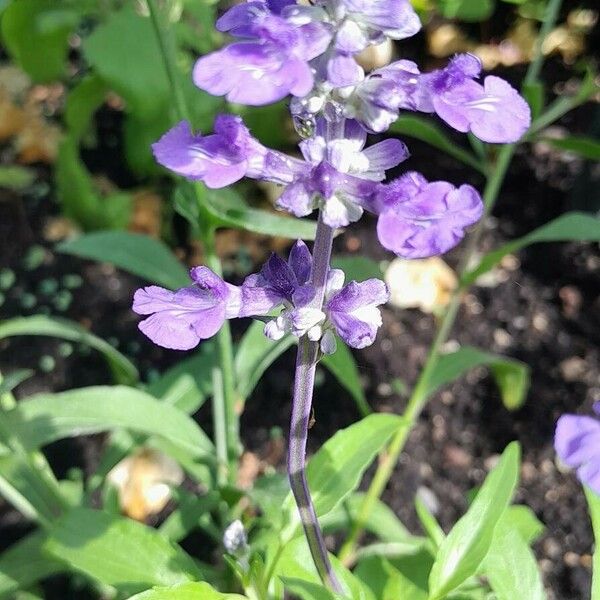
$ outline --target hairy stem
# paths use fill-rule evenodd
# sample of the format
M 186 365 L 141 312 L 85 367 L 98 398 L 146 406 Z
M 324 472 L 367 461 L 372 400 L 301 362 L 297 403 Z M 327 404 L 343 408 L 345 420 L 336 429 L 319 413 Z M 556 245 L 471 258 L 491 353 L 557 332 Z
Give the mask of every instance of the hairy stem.
M 229 324 L 227 320 L 216 336 L 220 374 L 213 378 L 215 382 L 221 384 L 212 396 L 213 419 L 215 427 L 215 442 L 218 452 L 218 458 L 226 461 L 227 471 L 222 470 L 222 464 L 218 469 L 218 479 L 220 483 L 235 482 L 240 445 L 239 436 L 239 420 L 236 409 L 236 395 L 234 383 L 233 346 Z M 176 66 L 176 49 L 174 40 L 165 18 L 159 11 L 156 0 L 146 0 L 150 15 L 161 51 L 165 69 L 169 79 L 174 106 L 178 119 L 189 120 L 190 110 L 181 85 L 179 73 Z M 201 223 L 199 229 L 204 250 L 206 263 L 217 275 L 222 276 L 222 269 L 220 260 L 216 253 L 215 244 L 215 227 L 205 211 L 206 223 Z M 192 187 L 199 205 L 203 204 L 204 190 L 199 183 Z
M 323 582 L 334 591 L 341 593 L 343 590 L 332 568 L 307 483 L 305 470 L 306 464 L 306 447 L 312 406 L 315 372 L 319 357 L 319 343 L 310 341 L 305 335 L 299 343 L 296 365 L 288 454 L 288 471 L 290 484 L 298 509 L 301 521 L 316 568 Z M 333 230 L 323 223 L 320 216 L 313 252 L 313 269 L 311 279 L 316 292 L 312 305 L 320 309 L 323 304 L 331 254 L 333 237 Z

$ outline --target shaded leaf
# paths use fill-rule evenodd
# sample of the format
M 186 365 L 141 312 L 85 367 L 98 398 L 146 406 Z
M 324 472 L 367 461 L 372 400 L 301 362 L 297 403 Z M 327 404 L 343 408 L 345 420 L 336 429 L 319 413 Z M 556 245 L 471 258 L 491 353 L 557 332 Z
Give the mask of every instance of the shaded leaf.
M 10 392 L 19 385 L 31 377 L 34 373 L 34 371 L 30 369 L 22 369 L 4 376 L 0 375 L 0 397 L 5 394 Z
M 584 487 L 594 534 L 595 544 L 595 548 L 593 558 L 593 568 L 592 589 L 591 598 L 594 599 L 600 597 L 600 496 L 589 488 Z
M 361 416 L 365 417 L 373 412 L 366 399 L 360 377 L 356 362 L 352 353 L 344 343 L 338 343 L 336 351 L 334 354 L 323 356 L 321 363 L 325 367 L 333 374 L 338 381 L 350 394 L 356 403 L 357 409 Z
M 443 355 L 439 359 L 432 375 L 429 380 L 429 386 L 427 390 L 427 395 L 433 394 L 441 387 L 457 379 L 471 369 L 478 366 L 489 366 L 500 390 L 504 405 L 510 410 L 516 410 L 522 406 L 526 398 L 530 382 L 530 368 L 524 363 L 517 360 L 486 352 L 470 346 L 465 346 L 455 352 Z
M 495 0 L 439 0 L 442 13 L 444 17 L 469 22 L 478 22 L 486 20 L 493 14 L 495 6 Z
M 579 136 L 569 136 L 561 139 L 549 138 L 545 138 L 544 141 L 561 150 L 567 151 L 589 160 L 596 161 L 600 161 L 600 141 L 591 137 Z
M 466 150 L 459 146 L 446 135 L 441 128 L 428 119 L 423 117 L 404 114 L 390 127 L 390 132 L 406 135 L 423 141 L 475 169 L 485 174 L 485 167 L 476 157 Z
M 508 254 L 516 252 L 525 247 L 535 243 L 546 242 L 577 241 L 600 241 L 600 219 L 585 213 L 577 212 L 571 212 L 561 216 L 523 237 L 513 241 L 485 255 L 476 268 L 466 273 L 461 280 L 461 286 L 466 287 L 476 282 L 477 278 L 490 270 L 500 262 L 502 258 Z
M 55 559 L 47 556 L 42 551 L 42 546 L 45 540 L 44 533 L 36 532 L 27 535 L 4 551 L 0 556 L 0 598 L 3 598 L 19 589 L 24 589 L 51 575 L 61 572 L 64 568 L 62 563 Z
M 243 399 L 247 399 L 267 369 L 289 348 L 294 344 L 295 340 L 291 335 L 284 336 L 281 340 L 273 342 L 264 335 L 264 323 L 255 320 L 245 333 L 237 349 L 235 356 L 235 369 L 238 393 Z
M 499 463 L 489 474 L 466 514 L 461 518 L 441 544 L 429 577 L 429 600 L 437 600 L 442 598 L 476 573 L 491 546 L 496 526 L 509 505 L 518 480 L 520 450 L 518 443 L 511 443 L 505 450 Z
M 379 263 L 365 256 L 341 256 L 333 258 L 331 267 L 343 270 L 346 276 L 346 281 L 354 280 L 360 282 L 372 278 L 382 278 L 383 274 L 381 269 Z
M 37 315 L 29 317 L 22 317 L 0 322 L 0 339 L 18 336 L 49 336 L 83 344 L 92 348 L 102 353 L 109 364 L 117 381 L 123 383 L 135 382 L 139 377 L 136 367 L 122 354 L 112 346 L 100 338 L 92 334 L 76 323 L 63 319 L 41 315 Z
M 71 8 L 62 6 L 51 0 L 20 0 L 16 2 L 11 2 L 2 15 L 1 25 L 3 41 L 16 63 L 37 82 L 47 82 L 60 78 L 65 74 L 69 35 L 79 21 L 79 14 Z
M 110 263 L 128 272 L 143 278 L 150 282 L 172 289 L 191 285 L 191 281 L 186 270 L 164 243 L 144 235 L 122 231 L 100 231 L 81 236 L 71 241 L 64 242 L 57 247 L 58 251 L 88 259 Z

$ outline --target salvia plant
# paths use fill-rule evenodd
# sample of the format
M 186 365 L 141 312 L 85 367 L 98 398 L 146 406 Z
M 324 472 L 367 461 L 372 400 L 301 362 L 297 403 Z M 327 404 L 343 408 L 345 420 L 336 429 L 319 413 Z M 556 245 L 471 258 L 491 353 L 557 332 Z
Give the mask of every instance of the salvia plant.
M 234 4 L 215 21 L 222 47 L 212 45 L 193 65 L 192 82 L 220 107 L 211 133 L 198 132 L 188 84 L 182 80 L 174 35 L 165 12 L 156 0 L 146 0 L 142 32 L 148 23 L 169 84 L 171 111 L 179 121 L 152 144 L 153 157 L 176 179 L 175 205 L 202 244 L 205 263 L 186 272 L 162 244 L 125 232 L 92 233 L 61 245 L 62 252 L 110 262 L 154 283 L 136 290 L 132 305 L 142 333 L 158 346 L 175 351 L 196 351 L 150 384 L 140 384 L 136 367 L 111 345 L 69 321 L 33 316 L 0 322 L 0 339 L 20 335 L 51 335 L 90 346 L 105 355 L 118 386 L 87 388 L 16 401 L 11 391 L 29 375 L 21 372 L 0 381 L 0 494 L 40 527 L 0 556 L 0 598 L 32 587 L 45 577 L 68 571 L 83 576 L 94 585 L 98 596 L 153 600 L 283 599 L 288 593 L 305 600 L 521 600 L 547 598 L 531 546 L 544 528 L 529 508 L 511 505 L 519 474 L 519 445 L 510 443 L 471 501 L 467 512 L 446 535 L 423 501 L 415 502 L 425 536 L 411 535 L 380 499 L 414 424 L 434 392 L 475 366 L 489 366 L 508 409 L 521 407 L 528 389 L 528 367 L 522 362 L 469 347 L 442 354 L 466 289 L 508 254 L 534 242 L 600 239 L 597 218 L 572 212 L 482 257 L 477 251 L 485 217 L 492 210 L 516 149 L 596 92 L 591 68 L 575 93 L 544 107 L 541 44 L 556 21 L 561 1 L 550 0 L 521 93 L 501 77 L 483 74 L 481 61 L 473 54 L 457 54 L 441 69 L 424 72 L 413 61 L 401 59 L 366 73 L 358 58 L 367 48 L 415 36 L 422 24 L 409 0 L 251 0 Z M 349 349 L 372 346 L 382 325 L 381 307 L 390 299 L 386 284 L 376 277 L 360 280 L 332 263 L 334 237 L 367 214 L 373 215 L 378 241 L 385 250 L 407 260 L 443 255 L 468 237 L 459 269 L 460 281 L 440 322 L 432 347 L 403 415 L 370 414 Z M 240 455 L 239 414 L 258 380 L 276 358 L 297 345 L 287 452 L 287 479 L 271 474 L 258 479 L 251 491 L 236 486 Z M 174 458 L 205 493 L 173 488 L 177 507 L 156 530 L 120 516 L 115 491 L 105 480 L 117 462 L 141 444 Z M 563 415 L 556 426 L 555 449 L 560 460 L 575 470 L 585 487 L 594 526 L 600 532 L 600 421 L 594 416 Z M 332 437 L 307 463 L 306 456 L 318 364 L 324 364 L 353 395 L 364 418 Z M 216 250 L 216 230 L 231 226 L 295 240 L 286 257 L 273 253 L 260 268 L 237 285 L 226 281 Z M 39 448 L 65 436 L 112 431 L 99 468 L 89 481 L 57 481 Z M 482 193 L 468 183 L 432 180 L 402 165 L 410 157 L 407 144 L 385 133 L 398 131 L 426 141 L 478 170 L 487 180 Z M 284 101 L 300 142 L 293 155 L 267 146 L 252 133 L 251 110 Z M 116 69 L 111 67 L 82 82 L 67 107 L 69 132 L 62 149 L 75 155 L 84 130 L 76 101 L 88 119 Z M 276 206 L 286 217 L 248 207 L 229 187 L 246 178 L 278 186 Z M 196 526 L 224 553 L 225 569 L 193 559 L 178 544 Z M 214 442 L 189 417 L 211 396 Z M 467 136 L 473 152 L 455 146 L 424 114 Z M 240 343 L 234 346 L 229 320 L 254 319 Z M 329 552 L 323 531 L 347 534 L 336 557 Z M 379 460 L 366 493 L 356 492 L 363 474 L 379 454 Z M 116 45 L 132 15 L 124 7 L 113 39 Z M 600 579 L 595 577 L 592 599 L 600 593 Z M 362 545 L 365 532 L 377 539 Z

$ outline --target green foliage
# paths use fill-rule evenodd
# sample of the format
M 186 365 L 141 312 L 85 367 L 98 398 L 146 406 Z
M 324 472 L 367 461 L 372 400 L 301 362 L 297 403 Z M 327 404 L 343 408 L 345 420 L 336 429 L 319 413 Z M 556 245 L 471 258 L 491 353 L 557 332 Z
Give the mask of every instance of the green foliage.
M 18 432 L 22 444 L 29 449 L 35 449 L 62 438 L 122 428 L 148 435 L 152 434 L 162 437 L 195 458 L 209 459 L 213 451 L 213 445 L 195 422 L 182 412 L 165 402 L 158 402 L 151 396 L 139 390 L 123 386 L 99 386 L 73 390 L 55 394 L 39 394 L 19 403 L 17 408 L 8 414 Z
M 167 247 L 164 243 L 144 235 L 127 232 L 107 231 L 91 233 L 61 244 L 57 247 L 59 251 L 84 258 L 110 263 L 128 272 L 143 278 L 150 282 L 173 289 L 191 285 L 191 281 L 186 270 Z
M 79 21 L 79 14 L 71 7 L 62 5 L 51 0 L 13 0 L 3 13 L 1 28 L 4 42 L 14 61 L 37 82 L 43 83 L 61 78 L 65 75 L 69 36 Z
M 63 319 L 41 315 L 36 316 L 16 318 L 0 322 L 0 339 L 17 336 L 49 336 L 84 344 L 102 353 L 110 366 L 116 381 L 120 383 L 131 383 L 137 381 L 139 376 L 136 367 L 122 354 L 105 341 L 89 332 L 76 323 Z
M 39 581 L 51 575 L 61 572 L 64 568 L 61 562 L 53 558 L 48 557 L 41 551 L 46 537 L 40 532 L 35 532 L 26 536 L 8 548 L 0 557 L 0 598 L 5 598 L 20 588 L 27 588 Z
M 129 600 L 241 600 L 246 597 L 236 594 L 224 594 L 219 592 L 207 583 L 187 583 L 167 588 L 163 587 L 147 591 L 133 597 Z
M 600 161 L 600 141 L 591 137 L 581 136 L 570 136 L 558 139 L 552 138 L 546 138 L 545 141 L 560 150 L 567 151 L 592 161 Z
M 287 336 L 276 342 L 270 340 L 263 334 L 264 324 L 260 321 L 254 321 L 246 332 L 239 345 L 235 357 L 235 368 L 238 393 L 243 400 L 247 399 L 267 369 L 289 348 L 294 344 L 293 336 Z
M 429 600 L 437 600 L 442 598 L 476 573 L 492 545 L 496 527 L 510 502 L 518 479 L 520 450 L 518 444 L 512 443 L 505 450 L 499 463 L 489 474 L 468 511 L 459 521 L 441 544 L 429 577 Z
M 364 256 L 344 256 L 334 257 L 332 261 L 332 268 L 342 269 L 346 276 L 346 281 L 350 281 L 354 280 L 360 282 L 372 278 L 382 278 L 382 271 L 380 265 L 375 261 Z
M 34 173 L 28 168 L 16 165 L 2 165 L 0 168 L 0 188 L 4 188 L 16 191 L 21 191 L 31 186 L 35 179 Z
M 478 366 L 485 366 L 489 367 L 500 390 L 504 405 L 510 410 L 516 410 L 522 406 L 526 398 L 530 382 L 530 369 L 525 363 L 483 351 L 473 347 L 465 346 L 457 351 L 441 356 L 429 381 L 428 395 L 432 394 L 444 385 L 457 379 L 471 369 Z
M 535 243 L 569 241 L 600 241 L 600 219 L 581 212 L 571 212 L 561 216 L 521 238 L 512 241 L 498 249 L 486 254 L 481 260 L 478 266 L 465 274 L 460 284 L 465 287 L 472 284 L 482 275 L 490 270 L 499 263 L 502 258 L 508 254 L 516 252 L 521 249 Z
M 365 395 L 356 362 L 352 353 L 344 343 L 340 341 L 337 345 L 336 353 L 329 355 L 325 355 L 321 362 L 336 378 L 339 382 L 350 394 L 354 400 L 358 411 L 361 416 L 365 417 L 372 412 Z
M 593 600 L 600 596 L 600 497 L 592 490 L 586 487 L 585 490 L 589 513 L 591 518 L 595 542 L 595 548 L 593 558 L 593 567 L 592 592 L 591 597 Z
M 463 163 L 485 174 L 485 166 L 472 154 L 458 145 L 447 136 L 440 127 L 427 118 L 413 115 L 404 114 L 390 127 L 390 132 L 408 136 L 418 139 L 442 151 Z
M 158 532 L 135 521 L 96 510 L 78 508 L 71 511 L 54 523 L 43 546 L 44 550 L 69 568 L 82 573 L 103 584 L 113 586 L 129 594 L 155 586 L 170 586 L 207 577 L 208 573 L 194 561 L 178 546 L 168 541 Z
M 495 0 L 438 0 L 442 15 L 447 18 L 454 18 L 468 22 L 478 22 L 486 20 L 493 14 L 495 7 Z

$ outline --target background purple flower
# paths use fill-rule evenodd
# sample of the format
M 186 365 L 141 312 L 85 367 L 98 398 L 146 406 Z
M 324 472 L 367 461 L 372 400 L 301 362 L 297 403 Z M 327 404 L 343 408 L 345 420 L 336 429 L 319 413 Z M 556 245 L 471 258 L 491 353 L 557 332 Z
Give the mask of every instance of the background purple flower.
M 445 181 L 429 182 L 419 173 L 412 172 L 386 185 L 382 185 L 376 196 L 372 210 L 379 214 L 377 229 L 379 240 L 384 247 L 405 258 L 422 258 L 445 253 L 459 243 L 464 236 L 466 228 L 479 220 L 483 213 L 483 203 L 479 194 L 472 186 L 463 185 L 458 188 Z
M 600 496 L 600 420 L 594 417 L 565 414 L 559 418 L 556 428 L 554 445 L 557 454 L 561 460 L 570 467 L 576 469 L 578 478 Z M 594 408 L 595 413 L 600 415 L 600 403 L 595 403 Z

